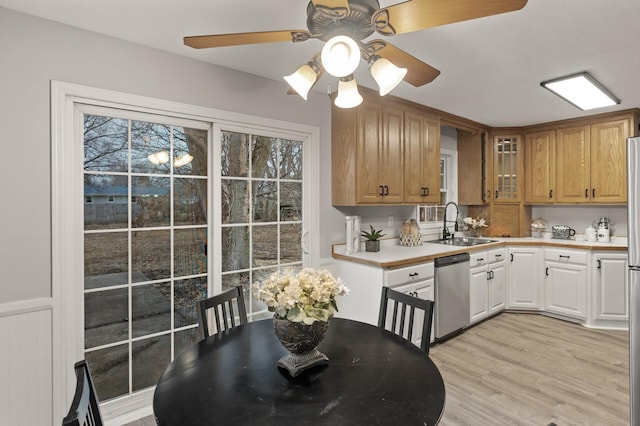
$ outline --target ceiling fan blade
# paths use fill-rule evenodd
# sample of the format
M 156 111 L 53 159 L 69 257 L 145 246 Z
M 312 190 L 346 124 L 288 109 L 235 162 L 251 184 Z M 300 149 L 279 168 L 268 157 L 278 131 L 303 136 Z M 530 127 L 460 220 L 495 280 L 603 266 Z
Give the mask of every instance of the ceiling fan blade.
M 208 48 L 253 44 L 279 42 L 292 42 L 305 41 L 314 36 L 306 30 L 284 30 L 279 31 L 255 32 L 213 35 L 191 36 L 184 37 L 184 44 L 197 49 Z
M 381 9 L 374 14 L 372 20 L 378 32 L 385 35 L 390 35 L 406 33 L 457 22 L 479 18 L 514 11 L 521 9 L 526 5 L 527 0 L 410 0 Z
M 404 80 L 414 86 L 419 87 L 433 81 L 440 73 L 440 71 L 421 61 L 413 56 L 383 40 L 378 39 L 368 43 L 367 46 L 374 49 L 371 53 L 387 59 L 395 65 L 399 67 L 407 68 L 407 73 Z

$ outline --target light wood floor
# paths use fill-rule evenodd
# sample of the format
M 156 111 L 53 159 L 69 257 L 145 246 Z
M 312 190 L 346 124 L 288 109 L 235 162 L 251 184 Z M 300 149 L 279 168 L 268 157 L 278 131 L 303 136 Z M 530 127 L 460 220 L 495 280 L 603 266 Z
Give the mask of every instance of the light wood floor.
M 442 373 L 446 388 L 446 406 L 440 426 L 468 425 L 472 426 L 492 425 L 545 426 L 554 421 L 558 426 L 577 425 L 629 425 L 628 333 L 623 331 L 606 331 L 589 329 L 582 326 L 536 314 L 520 314 L 504 313 L 467 330 L 453 339 L 431 347 L 430 355 Z
M 554 421 L 559 426 L 588 426 L 629 425 L 628 332 L 592 330 L 575 324 L 535 314 L 520 314 L 504 313 L 467 330 L 455 338 L 430 348 L 430 355 L 441 371 L 446 385 L 446 406 L 440 426 L 481 426 L 490 425 L 545 426 Z M 154 424 L 153 417 L 149 416 L 129 425 L 144 426 Z

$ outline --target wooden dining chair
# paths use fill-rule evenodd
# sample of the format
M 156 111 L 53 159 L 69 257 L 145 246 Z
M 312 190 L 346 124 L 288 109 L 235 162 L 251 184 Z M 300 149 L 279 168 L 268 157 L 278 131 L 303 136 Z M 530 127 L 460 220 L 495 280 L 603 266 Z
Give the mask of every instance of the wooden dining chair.
M 77 382 L 74 397 L 68 413 L 64 418 L 62 422 L 62 426 L 102 426 L 103 422 L 99 408 L 97 396 L 86 360 L 82 360 L 77 362 L 74 366 Z
M 432 324 L 434 302 L 399 292 L 388 287 L 383 287 L 378 322 L 378 327 L 386 329 L 412 342 L 414 330 L 414 324 L 422 323 L 420 348 L 428 354 L 429 352 Z M 390 320 L 390 328 L 387 327 L 389 323 L 387 316 L 391 306 L 393 308 Z M 417 318 L 420 313 L 422 318 Z
M 211 335 L 207 313 L 211 311 L 215 320 L 215 333 L 229 329 L 238 325 L 247 323 L 247 315 L 244 300 L 242 286 L 238 285 L 221 293 L 198 302 L 198 316 L 200 335 L 201 339 Z

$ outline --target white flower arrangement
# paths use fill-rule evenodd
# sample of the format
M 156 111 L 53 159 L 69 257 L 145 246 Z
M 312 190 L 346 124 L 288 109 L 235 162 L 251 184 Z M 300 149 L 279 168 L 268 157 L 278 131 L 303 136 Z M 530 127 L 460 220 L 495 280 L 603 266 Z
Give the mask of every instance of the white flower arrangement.
M 483 218 L 479 218 L 465 217 L 464 219 L 463 217 L 463 221 L 467 226 L 468 228 L 475 229 L 483 228 L 488 226 L 485 219 Z
M 296 273 L 289 271 L 282 274 L 277 272 L 271 275 L 260 284 L 254 284 L 253 289 L 254 296 L 266 304 L 269 311 L 274 312 L 277 318 L 287 319 L 293 322 L 299 322 L 309 325 L 318 320 L 326 322 L 338 311 L 336 300 L 336 295 L 349 295 L 349 290 L 339 278 L 335 278 L 329 271 L 310 268 L 305 268 Z

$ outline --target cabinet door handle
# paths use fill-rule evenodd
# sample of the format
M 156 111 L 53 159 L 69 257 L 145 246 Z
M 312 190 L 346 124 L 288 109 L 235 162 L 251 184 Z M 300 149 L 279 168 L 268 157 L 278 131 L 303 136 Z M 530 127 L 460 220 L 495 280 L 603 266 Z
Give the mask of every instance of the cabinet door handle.
M 596 196 L 596 191 L 594 187 L 592 190 L 592 198 L 595 198 Z
M 514 257 L 513 253 L 510 253 L 510 261 L 512 262 L 514 261 Z
M 495 193 L 495 197 L 497 200 L 498 196 L 498 192 L 496 189 Z
M 588 196 L 589 192 L 588 189 L 585 189 L 585 198 L 588 198 L 589 194 Z
M 550 189 L 549 192 L 549 199 L 552 199 L 553 197 L 553 189 Z
M 424 187 L 424 195 L 425 197 L 429 196 L 429 187 Z
M 389 188 L 386 184 L 384 187 L 385 190 L 383 195 L 388 196 L 389 194 Z
M 546 267 L 545 270 L 545 276 L 549 276 L 549 267 Z
M 494 271 L 490 271 L 491 277 L 491 279 L 494 279 L 495 275 L 494 276 Z
M 384 188 L 381 184 L 379 187 L 379 191 L 378 195 L 380 196 L 384 196 Z
M 491 280 L 491 271 L 488 271 L 486 272 L 487 276 L 487 280 Z
M 599 259 L 597 259 L 597 269 L 601 269 L 601 260 Z

